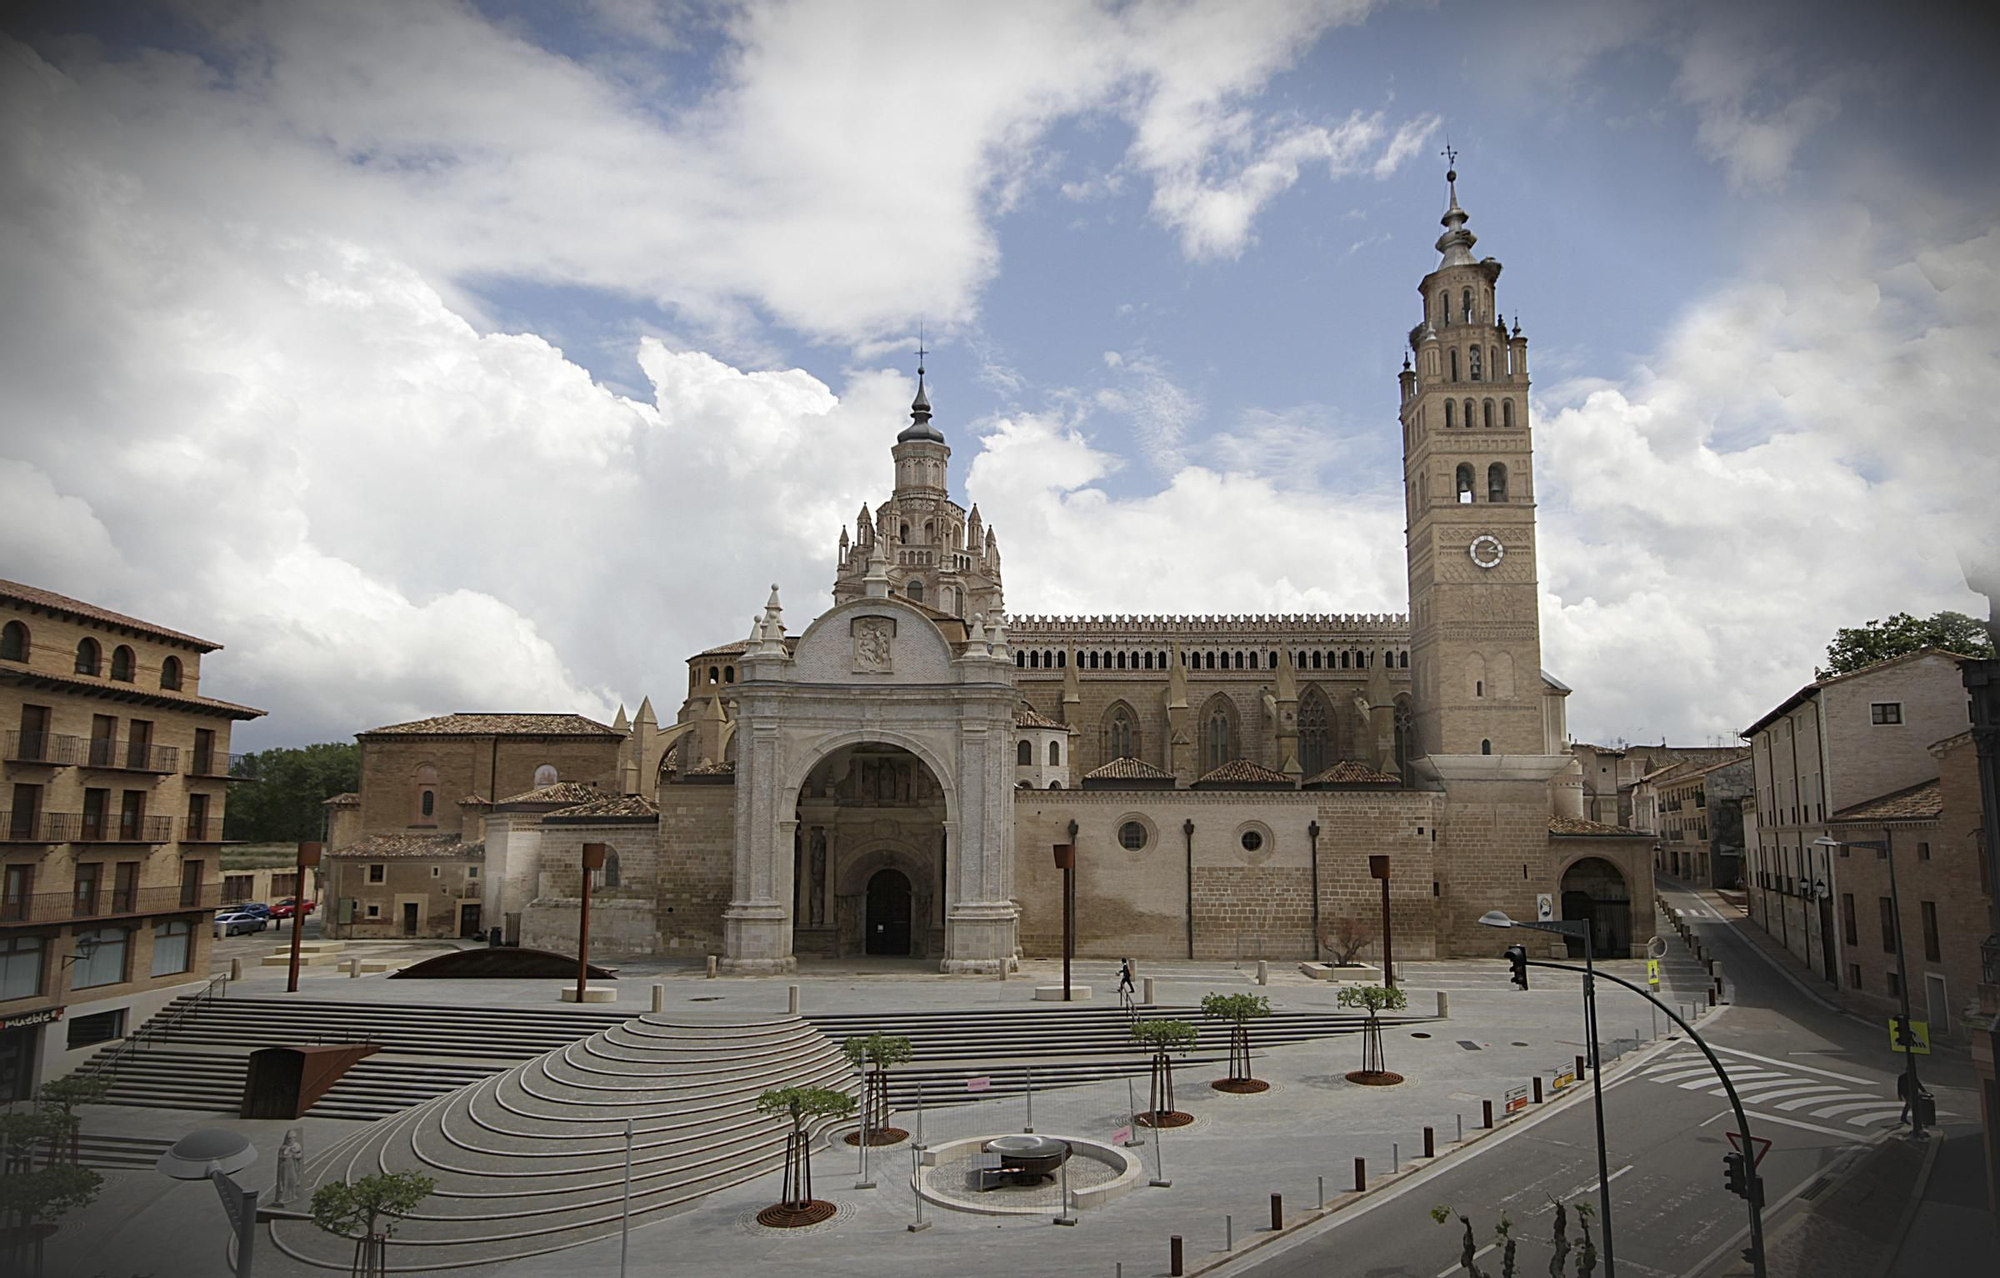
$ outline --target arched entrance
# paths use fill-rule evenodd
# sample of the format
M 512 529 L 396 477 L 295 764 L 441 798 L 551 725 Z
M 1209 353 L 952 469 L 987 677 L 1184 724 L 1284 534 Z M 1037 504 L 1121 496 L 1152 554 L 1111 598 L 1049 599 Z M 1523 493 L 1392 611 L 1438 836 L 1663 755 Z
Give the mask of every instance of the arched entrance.
M 1561 884 L 1562 919 L 1587 921 L 1590 925 L 1592 943 L 1596 958 L 1628 958 L 1633 937 L 1630 892 L 1623 874 L 1609 861 L 1596 857 L 1586 857 L 1571 865 L 1564 873 Z M 1567 938 L 1570 957 L 1582 957 L 1584 950 L 1581 938 Z
M 876 872 L 868 881 L 865 908 L 865 952 L 870 955 L 905 956 L 911 955 L 912 895 L 909 879 L 898 870 L 886 868 Z

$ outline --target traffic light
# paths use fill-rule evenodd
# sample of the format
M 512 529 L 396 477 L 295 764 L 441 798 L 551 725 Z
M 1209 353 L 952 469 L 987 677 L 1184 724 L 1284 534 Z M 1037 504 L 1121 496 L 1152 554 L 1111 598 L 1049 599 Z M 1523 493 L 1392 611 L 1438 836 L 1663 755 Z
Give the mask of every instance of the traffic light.
M 1527 990 L 1529 986 L 1527 967 L 1527 954 L 1524 946 L 1514 945 L 1506 948 L 1505 955 L 1512 968 L 1511 982 L 1523 990 Z
M 1740 1153 L 1732 1152 L 1724 1155 L 1725 1169 L 1725 1186 L 1730 1193 L 1748 1199 L 1750 1191 L 1745 1157 Z

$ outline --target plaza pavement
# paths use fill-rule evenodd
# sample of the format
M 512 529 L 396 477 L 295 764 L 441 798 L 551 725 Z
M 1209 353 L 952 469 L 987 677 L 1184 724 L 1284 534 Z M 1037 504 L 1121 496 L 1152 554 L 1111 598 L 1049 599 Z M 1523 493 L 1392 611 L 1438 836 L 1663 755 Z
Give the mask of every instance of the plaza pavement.
M 857 1189 L 857 1151 L 844 1145 L 815 1154 L 816 1193 L 841 1207 L 835 1219 L 808 1230 L 767 1231 L 751 1219 L 779 1193 L 776 1173 L 632 1231 L 630 1272 L 760 1273 L 780 1263 L 790 1273 L 895 1275 L 1165 1273 L 1168 1234 L 1184 1236 L 1189 1274 L 1220 1260 L 1230 1215 L 1237 1251 L 1268 1236 L 1270 1194 L 1282 1194 L 1288 1225 L 1315 1210 L 1322 1176 L 1330 1208 L 1367 1209 L 1367 1200 L 1350 1201 L 1355 1158 L 1365 1158 L 1371 1187 L 1421 1162 L 1422 1128 L 1433 1127 L 1441 1161 L 1477 1152 L 1483 1100 L 1501 1114 L 1506 1091 L 1552 1075 L 1583 1051 L 1578 981 L 1538 968 L 1527 993 L 1511 987 L 1499 959 L 1399 963 L 1412 1014 L 1432 1014 L 1438 990 L 1450 995 L 1450 1018 L 1397 1027 L 1384 1034 L 1388 1065 L 1407 1080 L 1389 1089 L 1351 1084 L 1343 1075 L 1361 1065 L 1359 1035 L 1257 1052 L 1253 1072 L 1274 1086 L 1258 1096 L 1228 1096 L 1207 1086 L 1216 1066 L 1177 1071 L 1177 1104 L 1198 1116 L 1193 1127 L 1141 1134 L 1149 1180 L 1163 1156 L 1169 1188 L 1145 1186 L 1064 1228 L 1043 1217 L 986 1217 L 926 1207 L 927 1230 L 915 1232 L 908 1145 L 870 1152 L 875 1190 Z M 689 963 L 622 963 L 616 1009 L 649 1011 L 654 983 L 663 984 L 670 1014 L 783 1012 L 796 983 L 805 1013 L 1030 1006 L 1034 985 L 1060 982 L 1060 963 L 1029 962 L 1011 979 L 938 976 L 916 963 L 811 964 L 797 977 L 707 979 Z M 208 1184 L 172 1182 L 152 1171 L 110 1171 L 98 1202 L 66 1220 L 50 1247 L 50 1274 L 62 1277 L 225 1274 L 223 1212 Z M 247 1121 L 228 1116 L 104 1106 L 87 1111 L 86 1132 L 170 1139 L 204 1125 L 243 1130 L 262 1155 L 240 1182 L 267 1190 L 275 1177 L 275 1150 L 287 1127 L 303 1127 L 309 1158 L 360 1128 L 340 1120 Z M 487 1005 L 555 1004 L 562 981 L 390 981 L 318 967 L 302 976 L 301 998 Z M 1192 1005 L 1210 990 L 1262 992 L 1283 1009 L 1333 1011 L 1337 987 L 1305 978 L 1294 964 L 1272 962 L 1268 986 L 1257 987 L 1254 962 L 1143 964 L 1162 1006 Z M 1127 1122 L 1127 1085 L 1121 1080 L 1036 1094 L 1035 1131 L 1107 1141 Z M 1019 1096 L 978 1102 L 963 1094 L 928 1098 L 921 1128 L 927 1142 L 1022 1130 L 1027 1108 Z M 546 1257 L 483 1269 L 492 1276 L 617 1274 L 617 1238 Z M 1420 1191 L 1399 1196 L 1388 1208 L 1409 1213 L 1412 1247 L 1436 1273 L 1449 1260 Z M 1653 1026 L 1636 1014 L 1605 1013 L 1606 1062 L 1652 1039 Z M 1666 996 L 1702 1000 L 1702 976 L 1675 946 Z M 1112 963 L 1079 960 L 1075 979 L 1094 985 L 1100 1006 L 1114 984 Z M 284 968 L 249 967 L 241 994 L 282 993 Z M 256 1256 L 258 1274 L 310 1274 L 270 1246 L 266 1237 Z M 1615 961 L 1604 968 L 1643 981 L 1643 962 Z M 1588 1092 L 1581 1086 L 1524 1119 Z M 1470 1148 L 1454 1154 L 1461 1120 Z

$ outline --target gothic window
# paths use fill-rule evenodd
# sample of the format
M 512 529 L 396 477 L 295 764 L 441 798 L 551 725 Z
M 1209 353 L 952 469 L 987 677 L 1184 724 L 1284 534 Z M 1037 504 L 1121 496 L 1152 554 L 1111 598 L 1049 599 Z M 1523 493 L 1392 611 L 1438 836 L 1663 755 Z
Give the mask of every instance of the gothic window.
M 1467 289 L 1462 292 L 1463 321 L 1469 324 L 1473 322 L 1474 316 L 1472 291 Z
M 1245 668 L 1245 654 L 1241 651 L 1237 651 L 1234 655 L 1234 665 L 1236 669 L 1241 669 Z
M 1106 761 L 1122 758 L 1137 758 L 1140 743 L 1135 714 L 1126 704 L 1119 702 L 1110 707 L 1106 714 L 1104 730 L 1105 749 L 1104 756 Z
M 924 586 L 922 580 L 913 579 L 907 584 L 906 591 L 908 598 L 915 602 L 922 603 L 924 598 Z
M 1055 668 L 1057 654 L 1051 650 L 1042 650 L 1042 662 L 1043 668 Z
M 1398 652 L 1398 667 L 1402 669 L 1409 669 L 1409 654 L 1407 650 Z
M 1312 653 L 1312 668 L 1317 669 L 1321 668 L 1321 653 L 1317 651 Z
M 1385 650 L 1383 654 L 1384 660 L 1384 669 L 1393 667 L 1395 655 L 1393 651 Z
M 1414 732 L 1412 704 L 1408 696 L 1399 696 L 1394 703 L 1394 754 L 1399 774 L 1407 782 L 1414 745 Z
M 1340 654 L 1340 667 L 1346 669 L 1351 667 L 1351 650 L 1343 650 Z M 1329 654 L 1329 667 L 1332 663 L 1331 657 L 1333 654 Z
M 1259 669 L 1259 654 L 1255 651 L 1249 652 L 1249 668 L 1254 669 Z
M 85 637 L 77 645 L 74 669 L 76 673 L 95 676 L 99 673 L 101 661 L 101 648 L 93 638 Z
M 1314 775 L 1338 761 L 1334 718 L 1325 697 L 1317 687 L 1308 690 L 1299 707 L 1299 761 L 1306 775 Z
M 1462 504 L 1470 503 L 1474 500 L 1473 489 L 1473 467 L 1468 463 L 1460 463 L 1456 469 L 1457 501 Z
M 1507 473 L 1504 464 L 1495 462 L 1488 466 L 1488 498 L 1490 502 L 1501 503 L 1508 501 Z
M 900 540 L 905 543 L 908 543 L 910 539 L 910 529 L 907 523 L 899 524 Z
M 926 520 L 924 524 L 924 539 L 927 544 L 934 540 L 934 521 Z
M 1459 379 L 1459 358 L 1457 349 L 1452 349 L 1449 354 L 1450 380 L 1456 383 Z
M 1492 751 L 1492 747 L 1490 739 L 1482 739 L 1481 746 L 1481 751 L 1482 755 L 1491 755 Z
M 1205 654 L 1205 662 L 1204 669 L 1215 669 L 1215 654 L 1212 650 Z
M 1142 655 L 1143 668 L 1150 670 L 1154 668 L 1154 654 L 1149 650 Z
M 1501 406 L 1503 428 L 1510 428 L 1514 425 L 1511 400 L 1503 400 Z
M 1438 299 L 1438 322 L 1441 327 L 1450 325 L 1450 299 L 1448 290 L 1440 293 Z
M 26 626 L 18 621 L 8 621 L 0 635 L 0 659 L 22 662 L 28 660 L 29 646 L 29 635 Z
M 1039 668 L 1040 664 L 1040 653 L 1036 651 L 1030 650 L 1028 654 L 1028 668 Z
M 1052 767 L 1061 766 L 1061 747 L 1059 742 L 1051 741 L 1048 746 L 1048 764 Z
M 1494 425 L 1494 402 L 1487 399 L 1482 406 L 1484 428 L 1491 429 Z
M 1477 382 L 1482 380 L 1482 359 L 1481 348 L 1475 345 L 1469 348 L 1468 354 L 1469 360 L 1469 380 Z
M 1055 654 L 1057 668 L 1066 668 L 1066 651 L 1057 651 Z
M 1212 771 L 1235 757 L 1235 735 L 1230 703 L 1226 698 L 1219 695 L 1211 700 L 1204 713 L 1204 755 L 1203 772 Z
M 1475 412 L 1474 401 L 1467 399 L 1462 403 L 1463 419 L 1463 425 L 1470 430 L 1475 424 Z
M 1116 665 L 1118 669 L 1127 669 L 1127 652 L 1120 650 L 1116 656 Z
M 1025 651 L 1016 651 L 1015 654 L 1018 668 L 1025 669 L 1027 664 L 1027 657 Z
M 1023 740 L 1018 743 L 1017 750 L 1017 766 L 1027 767 L 1033 765 L 1033 754 L 1031 742 Z

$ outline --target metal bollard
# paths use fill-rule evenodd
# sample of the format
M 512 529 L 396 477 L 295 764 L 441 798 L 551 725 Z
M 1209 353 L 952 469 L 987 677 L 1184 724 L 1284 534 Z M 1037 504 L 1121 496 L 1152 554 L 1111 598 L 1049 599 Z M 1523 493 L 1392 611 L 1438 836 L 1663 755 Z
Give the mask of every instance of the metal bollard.
M 1456 1139 L 1458 1143 L 1463 1144 L 1464 1139 L 1463 1132 L 1463 1115 L 1460 1113 L 1455 1115 L 1457 1135 Z
M 1274 1192 L 1270 1197 L 1271 1227 L 1274 1232 L 1283 1229 L 1282 1195 Z
M 241 958 L 232 958 L 230 962 L 229 979 L 233 981 L 240 981 L 243 977 L 243 970 Z
M 1170 1235 L 1170 1266 L 1169 1273 L 1172 1278 L 1180 1278 L 1184 1273 L 1183 1242 L 1182 1235 Z
M 1543 1084 L 1540 1075 L 1535 1075 L 1532 1080 L 1532 1102 L 1538 1105 L 1543 1103 Z
M 1354 1179 L 1355 1193 L 1364 1192 L 1366 1188 L 1365 1158 L 1357 1156 L 1354 1160 Z
M 1483 1116 L 1483 1128 L 1491 1130 L 1494 1124 L 1492 1104 L 1491 1100 L 1483 1100 L 1482 1104 Z
M 1449 1017 L 1449 995 L 1447 991 L 1436 991 L 1437 1018 L 1444 1019 Z
M 1710 988 L 1707 992 L 1707 1006 L 1711 1008 L 1715 1007 L 1717 1001 L 1715 988 Z
M 799 985 L 790 985 L 788 989 L 788 1010 L 790 1014 L 795 1016 L 800 1014 L 801 1004 L 801 993 Z
M 1155 989 L 1155 978 L 1148 976 L 1142 979 L 1142 999 L 1143 1003 L 1150 1006 L 1156 1004 Z
M 718 956 L 711 954 L 706 957 L 706 970 L 705 974 L 707 978 L 712 979 L 716 978 L 718 974 Z
M 1400 1171 L 1400 1156 L 1399 1143 L 1392 1143 L 1392 1174 L 1396 1173 Z
M 1233 1251 L 1233 1217 L 1225 1213 L 1225 1251 Z
M 1425 1159 L 1431 1159 L 1435 1157 L 1434 1131 L 1432 1127 L 1426 1126 L 1423 1130 L 1424 1139 L 1423 1150 Z
M 665 1000 L 666 990 L 664 984 L 656 983 L 652 985 L 651 1005 L 652 1013 L 663 1013 L 665 1008 Z
M 1325 1200 L 1324 1175 L 1316 1176 L 1318 1193 L 1318 1210 L 1325 1211 Z
M 1260 986 L 1267 986 L 1269 982 L 1269 962 L 1261 959 L 1256 962 L 1256 983 Z

